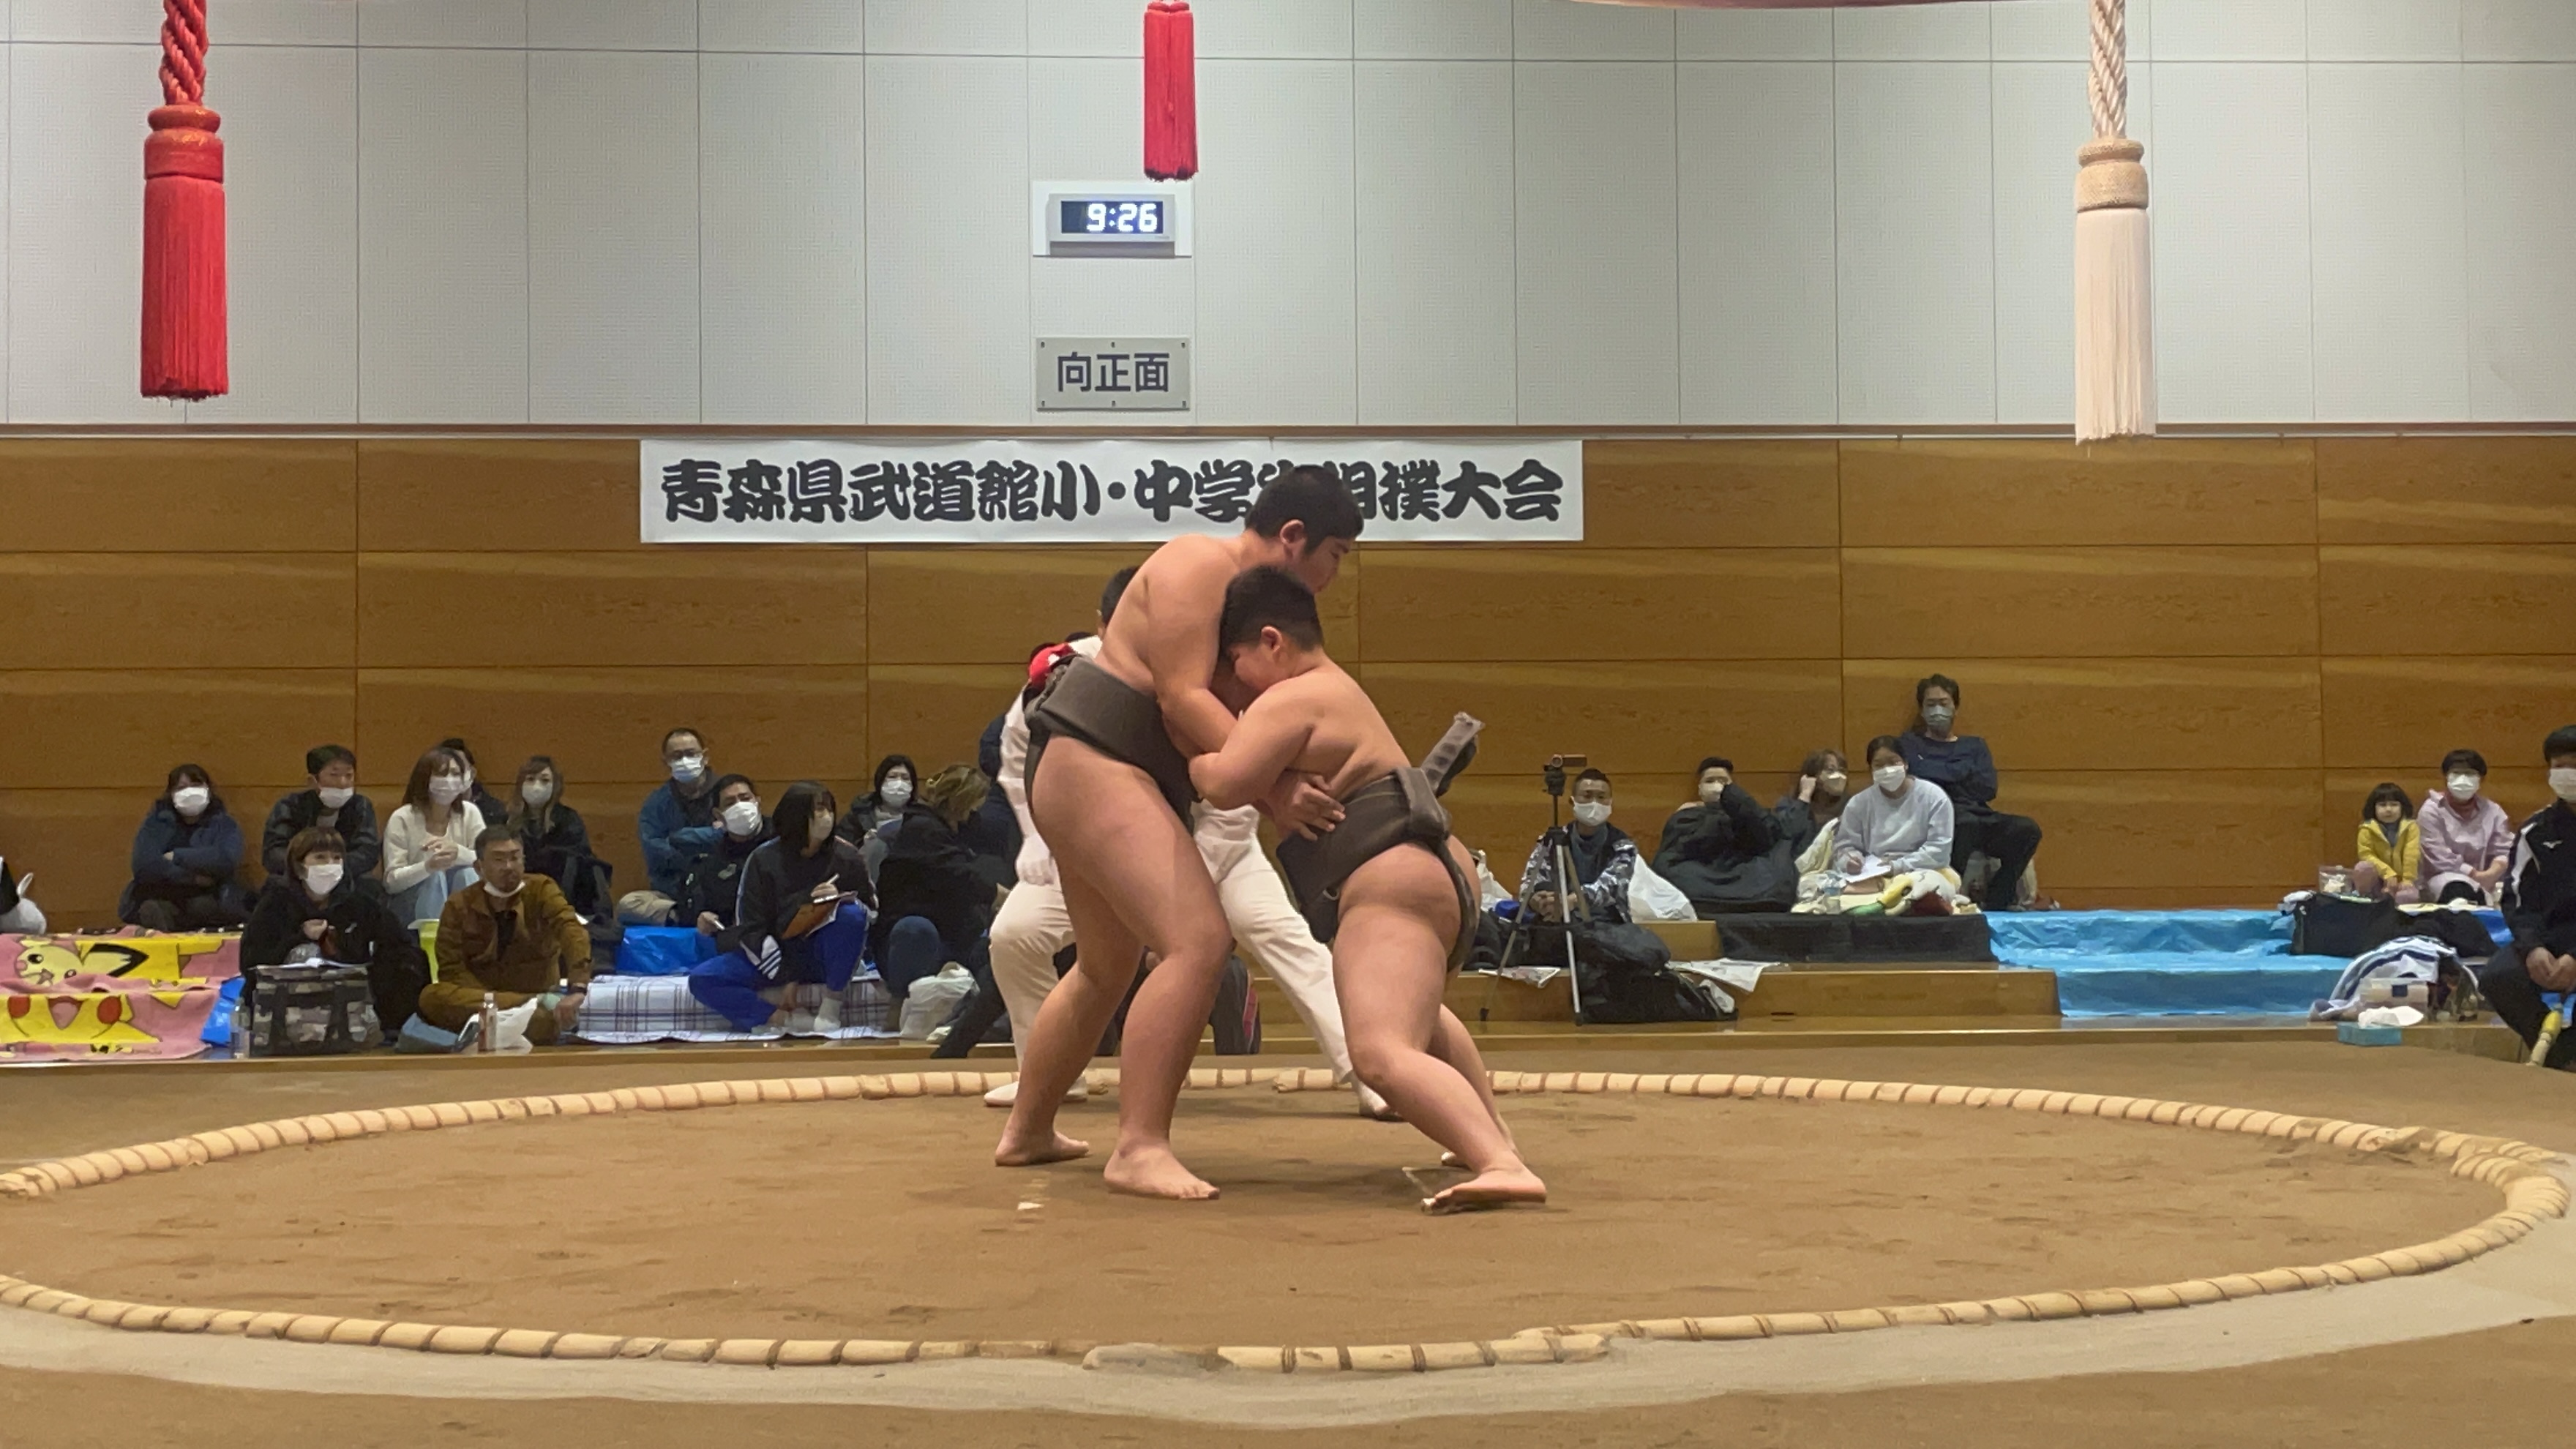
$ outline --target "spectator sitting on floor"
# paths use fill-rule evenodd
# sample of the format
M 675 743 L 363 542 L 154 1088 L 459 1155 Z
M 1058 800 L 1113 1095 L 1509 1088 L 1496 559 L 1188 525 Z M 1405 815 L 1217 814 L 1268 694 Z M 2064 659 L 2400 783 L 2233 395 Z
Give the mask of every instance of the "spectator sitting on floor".
M 47 931 L 47 920 L 34 901 L 23 893 L 32 885 L 33 875 L 21 878 L 12 873 L 5 859 L 0 859 L 0 934 L 42 935 Z
M 474 842 L 478 886 L 457 891 L 446 900 L 437 927 L 435 953 L 440 979 L 422 991 L 418 1014 L 430 1025 L 452 1033 L 478 1017 L 487 993 L 503 1011 L 535 1000 L 540 1004 L 528 1026 L 528 1039 L 534 1045 L 551 1045 L 573 1036 L 592 971 L 592 946 L 584 927 L 554 881 L 526 873 L 524 847 L 516 834 L 503 824 L 480 831 Z
M 282 869 L 271 876 L 250 917 L 240 947 L 240 966 L 245 977 L 255 977 L 261 968 L 314 960 L 366 967 L 381 1029 L 390 1037 L 415 1013 L 429 974 L 416 935 L 374 892 L 365 890 L 347 866 L 346 844 L 336 832 L 317 826 L 300 831 L 289 842 Z
M 2498 951 L 2479 975 L 2482 990 L 2497 1014 L 2519 1035 L 2527 1049 L 2534 1044 L 2547 1009 L 2543 994 L 2576 991 L 2576 725 L 2553 730 L 2543 745 L 2554 802 L 2528 819 L 2515 835 L 2503 884 L 2502 913 L 2511 933 L 2510 947 Z M 2576 1030 L 2560 1036 L 2545 1064 L 2564 1069 L 2576 1063 Z
M 899 819 L 915 792 L 918 770 L 910 756 L 899 754 L 887 754 L 875 765 L 870 792 L 854 800 L 837 824 L 836 831 L 845 841 L 863 848 L 881 828 Z
M 1886 874 L 1924 870 L 1943 871 L 1950 869 L 1954 846 L 1955 814 L 1951 798 L 1942 790 L 1910 776 L 1901 740 L 1891 735 L 1872 739 L 1864 755 L 1871 768 L 1873 787 L 1853 795 L 1842 810 L 1834 838 L 1834 870 L 1848 880 L 1882 879 Z
M 2015 909 L 2021 882 L 2043 840 L 2043 831 L 2034 819 L 1995 811 L 1991 805 L 1998 792 L 1998 771 L 1983 737 L 1957 735 L 1952 727 L 1962 694 L 1958 682 L 1937 672 L 1917 682 L 1919 724 L 1899 739 L 1904 762 L 1914 778 L 1939 787 L 1953 803 L 1955 835 L 1948 855 L 1961 867 L 1972 854 L 1984 853 L 1993 863 L 1981 904 L 1989 912 Z
M 1586 768 L 1577 775 L 1570 790 L 1573 822 L 1566 834 L 1577 886 L 1594 922 L 1625 923 L 1631 920 L 1629 890 L 1640 855 L 1631 837 L 1608 821 L 1612 812 L 1612 781 L 1598 768 Z M 1544 833 L 1533 847 L 1524 870 L 1522 886 L 1543 919 L 1557 921 L 1563 908 L 1550 841 Z
M 960 838 L 959 828 L 984 801 L 990 781 L 981 771 L 963 764 L 950 766 L 926 782 L 905 809 L 878 874 L 878 914 L 869 942 L 887 993 L 898 1006 L 915 980 L 934 975 L 952 960 L 980 973 L 987 969 L 987 933 L 996 901 L 997 885 Z
M 1796 791 L 1782 798 L 1773 809 L 1781 833 L 1798 853 L 1807 851 L 1817 839 L 1828 834 L 1841 813 L 1848 791 L 1848 761 L 1841 751 L 1829 747 L 1811 752 L 1801 764 Z
M 649 888 L 624 894 L 618 902 L 619 920 L 632 924 L 663 925 L 671 922 L 691 870 L 717 843 L 723 832 L 715 822 L 715 793 L 709 782 L 707 752 L 700 731 L 682 726 L 668 731 L 661 742 L 662 762 L 670 778 L 643 801 L 638 818 L 639 842 L 646 865 Z
M 2475 905 L 2492 904 L 2506 875 L 2516 833 L 2502 808 L 2481 794 L 2487 767 L 2482 754 L 2469 748 L 2449 752 L 2441 763 L 2445 788 L 2429 792 L 2417 815 L 2421 860 L 2421 898 L 2433 902 L 2465 901 Z
M 745 1033 L 776 1027 L 796 1036 L 836 1029 L 839 997 L 859 969 L 868 940 L 870 889 L 858 851 L 836 833 L 836 805 L 829 791 L 813 781 L 800 781 L 783 790 L 772 819 L 775 836 L 757 846 L 744 869 L 736 927 L 718 937 L 721 953 L 693 967 L 687 982 L 694 998 Z
M 735 925 L 742 873 L 754 851 L 771 838 L 754 783 L 744 776 L 730 773 L 716 781 L 715 793 L 723 835 L 717 844 L 691 871 L 673 919 L 691 921 L 699 933 L 714 938 Z
M 513 802 L 506 821 L 524 844 L 528 871 L 555 881 L 584 921 L 604 918 L 615 904 L 607 886 L 612 868 L 594 852 L 583 817 L 564 801 L 565 785 L 560 769 L 549 755 L 534 755 L 518 768 L 512 792 Z
M 411 922 L 439 919 L 448 898 L 476 881 L 474 842 L 488 826 L 477 807 L 465 800 L 467 769 L 462 757 L 441 746 L 423 753 L 412 771 L 400 805 L 387 820 L 385 835 L 385 887 L 398 919 Z
M 450 737 L 440 741 L 437 747 L 452 751 L 464 762 L 466 786 L 465 800 L 473 804 L 488 824 L 499 824 L 512 814 L 510 804 L 496 798 L 488 791 L 473 753 L 462 738 Z
M 2392 896 L 2399 905 L 2414 905 L 2420 897 L 2416 883 L 2420 865 L 2420 828 L 2408 813 L 2411 803 L 2403 787 L 2394 782 L 2384 782 L 2373 788 L 2365 802 L 2357 842 L 2357 862 L 2352 877 L 2356 893 L 2367 897 Z
M 326 744 L 310 749 L 305 756 L 309 788 L 280 797 L 268 814 L 263 830 L 262 867 L 271 877 L 287 874 L 288 844 L 302 831 L 319 828 L 331 831 L 342 839 L 344 868 L 353 881 L 365 881 L 377 872 L 383 849 L 373 802 L 355 792 L 356 766 L 354 753 L 342 745 Z
M 183 764 L 170 771 L 165 788 L 136 832 L 131 851 L 132 878 L 119 904 L 120 920 L 157 931 L 237 929 L 246 919 L 249 896 L 235 879 L 244 857 L 244 838 L 202 766 Z
M 1732 761 L 1714 756 L 1701 760 L 1697 773 L 1699 801 L 1678 808 L 1665 822 L 1653 864 L 1654 871 L 1681 891 L 1704 918 L 1721 914 L 1785 910 L 1795 902 L 1795 872 L 1774 817 L 1742 786 L 1734 782 Z

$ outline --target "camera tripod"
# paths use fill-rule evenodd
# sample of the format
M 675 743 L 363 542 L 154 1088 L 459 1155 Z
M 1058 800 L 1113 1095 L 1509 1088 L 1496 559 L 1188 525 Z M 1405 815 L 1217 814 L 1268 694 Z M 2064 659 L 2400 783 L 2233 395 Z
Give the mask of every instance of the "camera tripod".
M 1542 837 L 1542 850 L 1550 863 L 1558 909 L 1556 925 L 1561 930 L 1576 1025 L 1588 1025 L 1582 995 L 1574 920 L 1578 911 L 1588 925 L 1592 920 L 1591 909 L 1575 873 L 1568 828 L 1560 817 L 1568 762 L 1582 767 L 1583 758 L 1556 756 L 1543 767 L 1543 782 L 1551 802 L 1551 825 Z M 1543 927 L 1534 903 L 1542 888 L 1536 879 L 1525 875 L 1517 894 L 1514 918 L 1497 963 L 1497 973 L 1510 968 L 1525 942 Z

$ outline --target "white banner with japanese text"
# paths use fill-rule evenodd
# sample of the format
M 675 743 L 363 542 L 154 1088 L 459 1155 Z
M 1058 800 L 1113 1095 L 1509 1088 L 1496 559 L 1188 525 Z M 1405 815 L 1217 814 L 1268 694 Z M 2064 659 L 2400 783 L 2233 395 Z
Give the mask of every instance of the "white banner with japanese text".
M 1581 439 L 1050 439 L 899 443 L 728 438 L 643 440 L 640 450 L 641 538 L 646 543 L 973 543 L 1016 544 L 1150 542 L 1194 532 L 1228 531 L 1242 526 L 1261 487 L 1288 467 L 1310 463 L 1328 467 L 1352 493 L 1369 542 L 1573 542 L 1584 537 Z

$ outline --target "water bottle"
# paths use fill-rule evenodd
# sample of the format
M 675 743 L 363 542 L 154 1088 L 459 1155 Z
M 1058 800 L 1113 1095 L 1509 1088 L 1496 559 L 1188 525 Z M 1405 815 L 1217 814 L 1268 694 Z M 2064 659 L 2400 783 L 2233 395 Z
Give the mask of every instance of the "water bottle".
M 480 1031 L 476 1050 L 481 1053 L 488 1053 L 494 1050 L 493 1043 L 496 1026 L 496 999 L 492 992 L 487 991 L 483 996 L 480 1015 Z

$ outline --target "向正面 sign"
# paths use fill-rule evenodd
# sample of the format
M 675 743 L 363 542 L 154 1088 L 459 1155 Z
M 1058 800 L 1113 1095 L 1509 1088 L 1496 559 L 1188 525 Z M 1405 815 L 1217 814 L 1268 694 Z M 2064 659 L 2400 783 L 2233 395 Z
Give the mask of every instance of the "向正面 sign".
M 1109 411 L 1181 411 L 1190 408 L 1190 345 L 1188 339 L 1040 338 L 1036 341 L 1036 407 L 1039 412 Z

